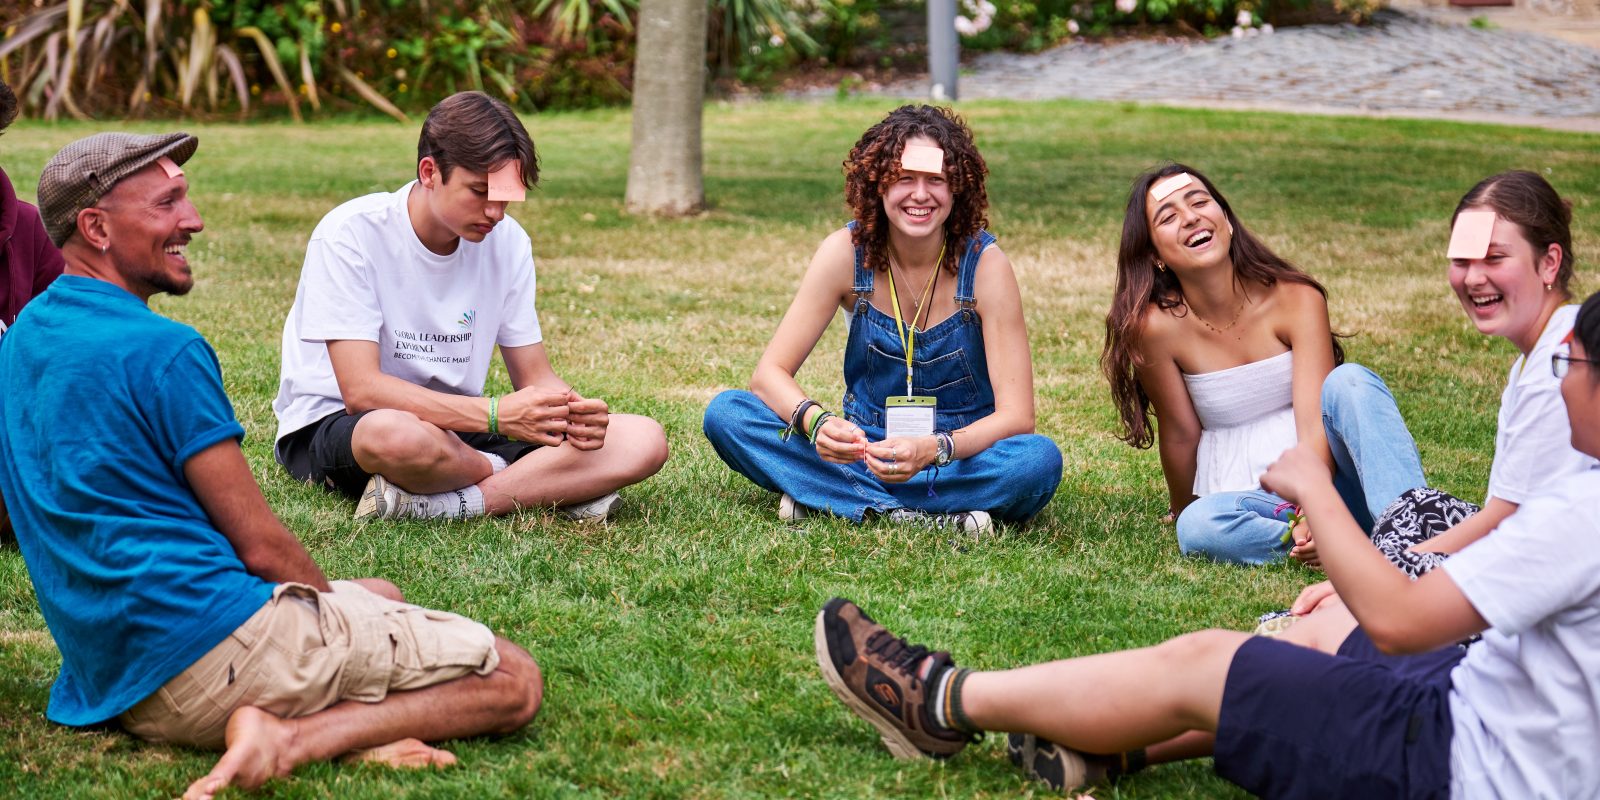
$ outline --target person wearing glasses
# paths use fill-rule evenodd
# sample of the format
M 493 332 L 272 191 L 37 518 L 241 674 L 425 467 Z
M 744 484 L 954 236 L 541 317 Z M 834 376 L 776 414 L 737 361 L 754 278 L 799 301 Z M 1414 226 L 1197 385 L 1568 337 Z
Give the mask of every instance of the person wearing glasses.
M 1059 790 L 1120 779 L 1149 765 L 1209 756 L 1217 774 L 1255 796 L 1275 798 L 1595 798 L 1600 777 L 1600 589 L 1600 370 L 1600 293 L 1577 310 L 1570 343 L 1544 358 L 1524 358 L 1525 374 L 1553 386 L 1569 438 L 1557 444 L 1589 457 L 1589 468 L 1544 479 L 1495 529 L 1417 580 L 1408 580 L 1377 554 L 1333 483 L 1331 470 L 1312 442 L 1299 441 L 1260 476 L 1263 488 L 1296 503 L 1319 525 L 1321 561 L 1349 603 L 1334 653 L 1305 646 L 1298 623 L 1280 640 L 1225 630 L 1197 631 L 1146 647 L 1002 669 L 1006 656 L 983 653 L 984 671 L 959 668 L 948 651 L 909 643 L 843 597 L 830 600 L 817 614 L 813 637 L 823 679 L 848 709 L 875 727 L 891 754 L 901 758 L 952 758 L 986 731 L 1007 732 L 1007 754 L 1025 773 Z M 1452 266 L 1453 282 L 1482 299 L 1484 258 Z M 984 649 L 979 610 L 963 621 L 966 643 Z M 1571 370 L 1559 381 L 1549 381 L 1551 366 Z M 1482 639 L 1467 649 L 1455 643 L 1480 633 Z
M 1403 493 L 1379 518 L 1372 533 L 1374 544 L 1398 567 L 1415 579 L 1498 526 L 1537 490 L 1549 483 L 1596 466 L 1596 459 L 1572 448 L 1571 431 L 1560 388 L 1569 339 L 1578 310 L 1570 292 L 1575 260 L 1571 245 L 1571 207 L 1540 174 L 1512 170 L 1483 179 L 1461 199 L 1453 216 L 1448 279 L 1467 316 L 1482 334 L 1507 338 L 1521 353 L 1511 366 L 1502 398 L 1486 500 L 1481 507 L 1433 488 L 1421 487 Z M 1306 587 L 1289 611 L 1299 617 L 1337 599 L 1327 581 Z

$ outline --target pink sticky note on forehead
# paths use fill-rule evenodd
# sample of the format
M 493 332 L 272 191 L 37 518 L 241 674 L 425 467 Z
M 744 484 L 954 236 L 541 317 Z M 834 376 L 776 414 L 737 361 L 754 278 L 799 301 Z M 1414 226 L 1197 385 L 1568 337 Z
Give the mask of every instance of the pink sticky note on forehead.
M 1191 184 L 1194 180 L 1188 173 L 1179 173 L 1160 181 L 1151 188 L 1150 192 L 1154 200 L 1159 203 L 1178 190 Z
M 944 153 L 942 149 L 935 147 L 912 145 L 907 145 L 903 151 L 901 161 L 902 170 L 938 174 L 943 173 L 943 163 Z
M 1457 216 L 1446 256 L 1451 259 L 1481 259 L 1487 254 L 1496 217 L 1495 211 L 1464 211 Z
M 169 157 L 162 156 L 156 162 L 163 170 L 169 178 L 175 178 L 184 174 L 183 170 Z
M 487 197 L 490 201 L 520 202 L 526 200 L 526 188 L 522 182 L 522 176 L 519 161 L 512 160 L 507 162 L 500 168 L 488 174 L 487 179 L 488 184 Z

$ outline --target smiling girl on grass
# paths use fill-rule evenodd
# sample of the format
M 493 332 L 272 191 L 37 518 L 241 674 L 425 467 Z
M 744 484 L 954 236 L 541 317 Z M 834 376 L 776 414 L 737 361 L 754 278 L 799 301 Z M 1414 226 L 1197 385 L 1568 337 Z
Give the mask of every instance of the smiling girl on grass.
M 1373 531 L 1374 542 L 1390 561 L 1414 578 L 1430 571 L 1449 556 L 1492 531 L 1546 484 L 1595 467 L 1595 459 L 1574 449 L 1559 379 L 1548 368 L 1552 356 L 1564 351 L 1578 311 L 1570 291 L 1576 260 L 1572 250 L 1571 207 L 1542 176 L 1528 171 L 1507 171 L 1482 180 L 1461 199 L 1451 219 L 1453 233 L 1447 279 L 1466 314 L 1481 334 L 1508 339 L 1520 353 L 1511 365 L 1499 412 L 1487 497 L 1482 507 L 1429 487 L 1407 490 L 1379 519 Z M 1298 616 L 1309 613 L 1333 595 L 1331 585 L 1324 581 L 1306 588 L 1290 611 Z
M 1404 491 L 1425 484 L 1415 445 L 1384 382 L 1368 369 L 1343 362 L 1343 350 L 1331 332 L 1324 288 L 1251 235 L 1207 177 L 1188 167 L 1174 163 L 1142 175 L 1134 182 L 1125 217 L 1116 284 L 1102 361 L 1123 426 L 1122 439 L 1138 448 L 1157 443 L 1181 551 L 1226 562 L 1260 564 L 1290 554 L 1315 565 L 1315 547 L 1304 539 L 1291 550 L 1286 532 L 1292 505 L 1258 486 L 1259 475 L 1287 448 L 1298 442 L 1309 445 L 1335 472 L 1340 495 L 1364 530 Z
M 827 236 L 804 273 L 798 292 L 753 372 L 749 391 L 727 390 L 711 401 L 703 429 L 724 462 L 768 491 L 780 492 L 779 517 L 790 522 L 817 511 L 857 521 L 873 516 L 978 534 L 990 531 L 993 519 L 1022 522 L 1037 514 L 1055 493 L 1062 469 L 1061 453 L 1050 439 L 1036 435 L 1031 362 L 1019 288 L 1010 262 L 987 231 L 986 166 L 965 123 L 948 109 L 905 105 L 864 133 L 844 163 L 851 223 Z M 813 401 L 794 377 L 839 311 L 850 329 L 844 360 L 845 394 L 837 413 Z

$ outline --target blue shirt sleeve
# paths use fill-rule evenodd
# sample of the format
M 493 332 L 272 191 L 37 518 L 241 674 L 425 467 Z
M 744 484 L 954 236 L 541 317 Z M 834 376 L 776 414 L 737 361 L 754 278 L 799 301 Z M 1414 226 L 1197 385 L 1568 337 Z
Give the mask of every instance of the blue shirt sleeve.
M 167 366 L 156 374 L 155 383 L 150 390 L 150 422 L 158 448 L 179 471 L 188 459 L 203 450 L 227 438 L 242 439 L 244 434 L 223 387 L 219 361 L 211 347 L 198 336 L 177 351 Z

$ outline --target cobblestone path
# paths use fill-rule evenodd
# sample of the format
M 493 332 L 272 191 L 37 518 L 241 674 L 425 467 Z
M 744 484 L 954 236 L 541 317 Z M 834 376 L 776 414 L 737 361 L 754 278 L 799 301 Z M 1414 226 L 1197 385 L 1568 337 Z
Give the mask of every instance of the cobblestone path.
M 1380 12 L 1372 26 L 1328 25 L 1290 28 L 1243 38 L 1225 37 L 1213 40 L 1150 40 L 1107 43 L 1077 42 L 1037 54 L 983 54 L 972 64 L 959 85 L 961 99 L 994 98 L 1027 99 L 1070 98 L 1248 105 L 1315 110 L 1537 118 L 1600 117 L 1600 50 L 1527 33 L 1442 24 L 1395 12 Z M 927 87 L 905 84 L 888 88 L 893 94 L 923 94 Z

